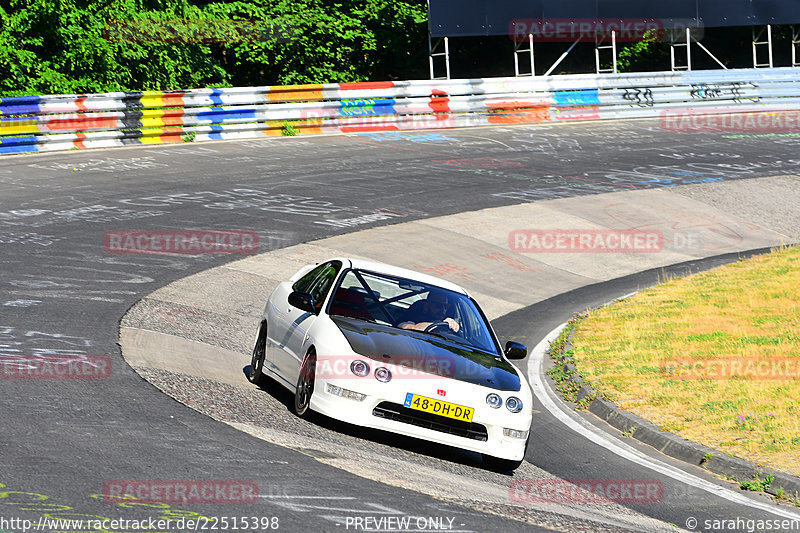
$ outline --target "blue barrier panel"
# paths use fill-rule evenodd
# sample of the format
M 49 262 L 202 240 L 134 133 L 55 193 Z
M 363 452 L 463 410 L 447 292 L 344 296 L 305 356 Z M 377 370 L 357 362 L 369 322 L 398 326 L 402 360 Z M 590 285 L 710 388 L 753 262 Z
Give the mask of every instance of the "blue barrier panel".
M 599 95 L 597 89 L 589 89 L 591 90 L 559 91 L 554 93 L 554 105 L 559 106 L 593 106 L 600 105 Z

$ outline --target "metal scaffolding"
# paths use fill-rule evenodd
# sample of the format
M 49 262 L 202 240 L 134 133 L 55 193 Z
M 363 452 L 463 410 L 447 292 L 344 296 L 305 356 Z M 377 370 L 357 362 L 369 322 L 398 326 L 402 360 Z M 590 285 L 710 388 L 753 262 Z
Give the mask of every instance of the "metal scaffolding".
M 676 39 L 680 34 L 674 31 L 670 33 L 670 47 L 671 69 L 673 71 L 685 70 L 690 71 L 692 70 L 691 56 L 691 33 L 690 28 L 686 28 L 685 33 L 685 40 L 677 41 Z M 686 60 L 684 64 L 679 64 L 678 59 L 679 53 L 681 49 L 685 49 L 685 54 Z
M 514 51 L 514 58 L 515 76 L 535 76 L 534 50 L 533 45 L 533 34 L 529 34 L 527 40 L 522 42 L 529 44 L 527 48 L 523 48 L 523 43 L 515 40 Z M 528 72 L 521 72 L 520 67 L 520 54 L 524 54 L 529 53 L 530 71 Z
M 568 50 L 564 52 L 552 66 L 546 71 L 544 75 L 547 76 L 551 74 L 561 63 L 577 45 L 581 40 L 580 36 L 571 46 L 570 46 Z
M 595 34 L 595 54 L 596 72 L 597 74 L 604 73 L 617 73 L 617 54 L 616 31 L 611 31 L 611 40 L 610 44 L 604 44 L 604 37 L 599 40 Z M 601 68 L 601 51 L 605 50 L 611 50 L 612 59 L 612 68 Z
M 755 68 L 765 68 L 763 67 L 773 68 L 773 50 L 772 27 L 771 25 L 766 25 L 765 27 L 753 27 L 752 32 L 753 37 L 752 42 L 753 66 Z M 767 55 L 766 62 L 759 62 L 759 50 L 760 50 L 766 47 Z M 766 33 L 766 40 L 759 40 L 764 38 L 765 31 Z M 757 28 L 759 28 L 758 33 L 756 33 Z
M 434 44 L 429 34 L 429 61 L 430 79 L 434 80 L 437 79 L 450 79 L 450 65 L 449 42 L 449 37 L 438 38 L 435 44 Z M 445 71 L 445 76 L 435 77 L 435 58 L 444 57 Z M 443 52 L 437 52 L 436 50 L 443 45 Z
M 729 69 L 711 50 L 696 38 L 695 28 L 686 27 L 669 30 L 670 60 L 671 71 L 691 71 L 693 67 L 693 49 L 694 45 L 705 53 L 722 69 Z M 754 68 L 774 68 L 773 52 L 774 48 L 773 30 L 772 25 L 752 26 L 752 55 Z M 430 79 L 451 79 L 449 37 L 434 38 L 429 35 L 429 63 Z M 595 36 L 595 69 L 597 74 L 606 73 L 618 73 L 618 57 L 617 32 L 612 31 L 610 41 L 604 36 Z M 530 33 L 521 39 L 515 39 L 513 51 L 514 75 L 518 77 L 536 76 L 534 53 L 534 34 Z M 791 67 L 800 68 L 800 25 L 791 25 Z M 583 39 L 579 37 L 555 62 L 543 75 L 550 75 L 564 60 Z M 611 67 L 603 67 L 603 61 L 609 58 L 606 54 L 610 54 Z M 444 66 L 444 75 L 437 76 L 437 71 Z

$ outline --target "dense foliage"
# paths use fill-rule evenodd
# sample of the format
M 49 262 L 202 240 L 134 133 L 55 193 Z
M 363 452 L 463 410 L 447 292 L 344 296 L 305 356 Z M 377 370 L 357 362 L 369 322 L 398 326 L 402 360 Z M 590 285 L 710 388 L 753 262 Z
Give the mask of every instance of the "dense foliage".
M 171 90 L 195 87 L 335 82 L 418 77 L 427 75 L 426 1 L 422 0 L 393 1 L 389 0 L 260 0 L 217 2 L 191 2 L 187 0 L 9 0 L 0 5 L 0 95 L 9 95 L 151 90 Z
M 427 0 L 5 0 L 0 3 L 0 96 L 39 94 L 182 89 L 197 87 L 221 87 L 428 78 Z M 461 78 L 503 76 L 513 74 L 513 44 L 507 36 L 450 39 L 452 76 Z M 702 42 L 730 68 L 752 67 L 751 28 L 709 28 Z M 618 68 L 624 72 L 662 71 L 670 69 L 670 43 L 660 39 L 619 44 Z M 594 43 L 582 43 L 557 67 L 555 74 L 594 72 Z M 541 74 L 565 52 L 567 43 L 537 43 L 536 48 L 537 73 Z M 789 65 L 791 33 L 788 27 L 775 27 L 775 65 Z M 693 68 L 720 68 L 713 59 L 693 44 Z M 444 66 L 440 57 L 436 72 L 442 75 Z M 679 62 L 685 63 L 685 51 L 678 50 Z M 603 62 L 606 69 L 612 65 L 607 53 Z

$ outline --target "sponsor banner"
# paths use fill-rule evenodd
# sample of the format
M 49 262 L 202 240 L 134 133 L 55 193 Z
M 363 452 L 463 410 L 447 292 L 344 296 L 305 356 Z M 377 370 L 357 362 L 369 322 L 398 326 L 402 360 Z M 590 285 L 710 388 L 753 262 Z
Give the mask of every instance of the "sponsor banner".
M 661 231 L 653 230 L 644 230 L 630 229 L 622 230 L 588 229 L 529 229 L 525 230 L 514 230 L 509 234 L 508 241 L 510 250 L 519 253 L 652 253 L 661 252 L 664 246 L 664 237 Z
M 134 499 L 139 503 L 154 504 L 158 503 L 175 504 L 251 504 L 257 502 L 259 495 L 257 483 L 253 481 L 231 480 L 113 480 L 105 483 L 103 492 L 105 501 L 112 504 L 129 503 Z
M 190 230 L 149 230 L 145 231 L 131 230 L 115 230 L 106 232 L 104 238 L 104 248 L 107 253 L 114 254 L 248 254 L 258 253 L 259 248 L 259 241 L 258 234 L 252 231 Z
M 103 355 L 70 356 L 47 355 L 1 355 L 0 360 L 0 378 L 5 379 L 105 379 L 111 375 L 112 366 L 110 357 Z

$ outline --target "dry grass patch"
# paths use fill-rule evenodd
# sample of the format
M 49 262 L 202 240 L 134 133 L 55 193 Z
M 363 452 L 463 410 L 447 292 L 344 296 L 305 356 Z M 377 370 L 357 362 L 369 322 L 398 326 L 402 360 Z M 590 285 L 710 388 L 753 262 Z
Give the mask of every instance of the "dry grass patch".
M 674 279 L 613 305 L 591 312 L 587 319 L 577 324 L 573 340 L 575 361 L 579 374 L 605 396 L 616 401 L 620 407 L 652 421 L 661 428 L 729 454 L 800 476 L 800 277 L 800 248 L 792 247 L 681 279 Z

